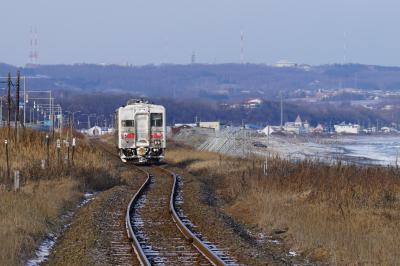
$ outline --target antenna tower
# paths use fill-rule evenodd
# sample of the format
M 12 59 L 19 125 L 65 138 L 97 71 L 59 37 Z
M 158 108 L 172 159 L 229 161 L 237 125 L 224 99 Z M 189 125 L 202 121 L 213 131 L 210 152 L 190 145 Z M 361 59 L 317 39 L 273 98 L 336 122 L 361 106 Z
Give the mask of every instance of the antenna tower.
M 30 47 L 29 60 L 30 64 L 33 64 L 34 57 L 33 42 L 33 30 L 31 26 L 30 33 Z
M 347 60 L 347 46 L 346 39 L 347 35 L 345 31 L 344 33 L 344 37 L 343 50 L 343 65 L 345 65 Z
M 240 40 L 241 51 L 240 56 L 241 63 L 244 64 L 244 33 L 245 32 L 241 31 Z
M 191 56 L 191 64 L 195 64 L 196 62 L 196 55 L 194 51 L 193 52 Z
M 37 49 L 38 43 L 38 36 L 36 28 L 35 27 L 34 38 L 34 58 L 35 62 L 33 63 L 38 64 L 38 55 L 39 57 Z
M 38 53 L 37 49 L 38 43 L 38 37 L 36 27 L 34 30 L 31 26 L 30 35 L 30 52 L 29 54 L 30 64 L 35 65 L 38 63 Z

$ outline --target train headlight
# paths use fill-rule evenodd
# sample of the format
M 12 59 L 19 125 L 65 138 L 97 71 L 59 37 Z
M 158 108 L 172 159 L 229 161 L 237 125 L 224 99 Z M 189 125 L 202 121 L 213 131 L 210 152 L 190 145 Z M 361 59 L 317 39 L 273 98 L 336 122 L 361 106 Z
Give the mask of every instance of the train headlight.
M 146 153 L 146 149 L 143 147 L 141 147 L 137 149 L 137 154 L 140 156 L 144 156 Z

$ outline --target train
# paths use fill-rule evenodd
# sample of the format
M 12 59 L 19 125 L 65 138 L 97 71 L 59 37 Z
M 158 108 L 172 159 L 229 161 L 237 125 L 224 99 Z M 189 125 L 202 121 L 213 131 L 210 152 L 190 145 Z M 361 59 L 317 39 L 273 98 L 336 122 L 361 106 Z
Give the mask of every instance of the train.
M 139 163 L 157 163 L 163 161 L 165 156 L 166 142 L 166 113 L 165 106 L 153 104 L 141 99 L 130 99 L 126 105 L 118 108 L 115 113 L 115 133 L 117 145 L 117 151 L 120 158 L 123 162 L 131 161 Z

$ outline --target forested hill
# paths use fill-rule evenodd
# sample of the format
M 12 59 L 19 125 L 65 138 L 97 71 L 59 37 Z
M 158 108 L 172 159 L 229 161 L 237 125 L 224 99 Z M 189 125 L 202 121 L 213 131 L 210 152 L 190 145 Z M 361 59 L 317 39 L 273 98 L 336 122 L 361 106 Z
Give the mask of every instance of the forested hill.
M 76 64 L 78 65 L 46 65 L 20 69 L 23 74 L 37 77 L 29 83 L 32 89 L 55 89 L 88 91 L 122 91 L 150 97 L 159 96 L 177 98 L 190 98 L 221 99 L 225 100 L 242 98 L 247 95 L 273 99 L 277 97 L 279 91 L 292 91 L 298 89 L 312 89 L 321 88 L 326 89 L 342 87 L 355 87 L 367 90 L 379 89 L 392 90 L 400 90 L 400 67 L 385 67 L 349 64 L 345 65 L 303 66 L 288 68 L 278 68 L 265 65 L 247 64 L 232 64 L 206 65 L 202 64 L 186 65 L 163 65 L 131 66 Z M 15 72 L 16 67 L 0 63 L 0 75 L 6 75 L 8 71 Z
M 232 109 L 227 109 L 214 102 L 198 99 L 175 99 L 159 97 L 154 97 L 150 100 L 157 104 L 161 104 L 165 106 L 167 111 L 167 120 L 168 124 L 187 122 L 194 122 L 196 118 L 202 121 L 218 120 L 224 123 L 230 123 L 238 125 L 244 122 L 262 125 L 269 124 L 279 124 L 280 120 L 280 103 L 275 101 L 265 101 L 259 108 L 251 109 L 240 108 Z M 294 121 L 299 113 L 303 119 L 308 121 L 313 125 L 320 123 L 336 123 L 344 121 L 366 124 L 372 121 L 374 122 L 378 119 L 384 123 L 388 120 L 376 113 L 364 108 L 351 106 L 346 104 L 341 105 L 340 108 L 329 104 L 321 105 L 298 105 L 290 103 L 284 103 L 284 121 Z M 110 115 L 119 107 L 125 104 L 127 100 L 136 96 L 126 93 L 100 92 L 82 93 L 58 92 L 56 97 L 65 110 L 78 110 L 82 113 L 95 113 L 100 116 L 102 115 L 108 119 Z M 88 119 L 85 115 L 82 119 Z

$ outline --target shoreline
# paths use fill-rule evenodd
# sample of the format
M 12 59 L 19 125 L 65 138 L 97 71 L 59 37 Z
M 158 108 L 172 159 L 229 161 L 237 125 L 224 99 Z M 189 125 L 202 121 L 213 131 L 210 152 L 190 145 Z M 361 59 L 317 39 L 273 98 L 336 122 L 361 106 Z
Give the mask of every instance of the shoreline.
M 215 152 L 233 156 L 244 157 L 251 154 L 262 157 L 277 156 L 291 160 L 317 159 L 327 163 L 331 163 L 339 160 L 345 162 L 360 165 L 369 165 L 396 166 L 396 162 L 400 161 L 400 135 L 396 134 L 362 135 L 346 135 L 324 136 L 320 135 L 314 136 L 304 136 L 300 135 L 286 136 L 275 135 L 269 136 L 262 136 L 253 130 L 246 130 L 243 132 L 239 129 L 226 129 L 219 132 L 206 135 L 194 132 L 181 132 L 173 137 L 174 140 L 179 141 L 192 146 L 199 150 Z

